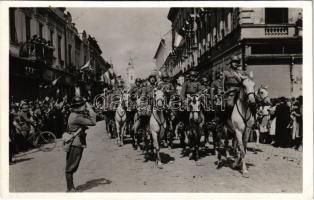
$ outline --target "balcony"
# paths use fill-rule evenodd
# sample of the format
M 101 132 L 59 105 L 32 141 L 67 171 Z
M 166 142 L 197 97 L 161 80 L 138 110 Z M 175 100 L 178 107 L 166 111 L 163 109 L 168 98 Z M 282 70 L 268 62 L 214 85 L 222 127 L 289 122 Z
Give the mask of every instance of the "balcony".
M 27 42 L 23 44 L 22 45 L 19 52 L 19 56 L 22 57 L 26 58 L 30 60 L 38 61 L 42 61 L 46 64 L 48 65 L 52 65 L 53 64 L 55 59 L 54 58 L 53 54 L 54 50 L 54 47 L 49 45 L 35 42 Z
M 296 29 L 296 28 L 295 24 L 241 24 L 241 38 L 280 38 L 295 37 Z
M 276 26 L 271 25 L 267 25 L 265 28 L 265 35 L 275 36 L 288 35 L 288 26 L 282 25 L 281 26 L 275 25 Z

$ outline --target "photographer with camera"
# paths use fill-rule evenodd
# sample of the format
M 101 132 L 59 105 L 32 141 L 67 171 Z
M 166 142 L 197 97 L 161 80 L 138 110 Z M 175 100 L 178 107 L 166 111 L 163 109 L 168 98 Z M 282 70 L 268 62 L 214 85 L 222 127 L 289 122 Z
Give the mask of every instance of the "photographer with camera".
M 67 192 L 76 192 L 73 182 L 73 174 L 77 171 L 82 155 L 84 148 L 86 148 L 86 131 L 88 128 L 88 126 L 96 126 L 96 115 L 92 108 L 90 104 L 85 102 L 81 97 L 77 96 L 72 99 L 71 106 L 71 112 L 69 116 L 68 123 L 68 131 L 72 137 L 71 142 L 67 151 L 66 160 L 66 164 L 65 173 L 67 185 Z

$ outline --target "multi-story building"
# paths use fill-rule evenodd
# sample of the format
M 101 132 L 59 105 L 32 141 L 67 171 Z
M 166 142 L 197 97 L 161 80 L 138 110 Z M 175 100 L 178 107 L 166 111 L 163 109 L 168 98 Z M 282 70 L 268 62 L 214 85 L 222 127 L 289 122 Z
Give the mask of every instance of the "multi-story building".
M 18 99 L 23 98 L 29 98 L 31 99 L 51 94 L 54 90 L 51 81 L 58 79 L 58 88 L 65 92 L 71 89 L 76 81 L 82 77 L 79 71 L 81 67 L 91 59 L 91 52 L 97 52 L 94 56 L 98 62 L 93 61 L 93 67 L 97 62 L 100 67 L 104 71 L 108 66 L 101 56 L 101 51 L 98 45 L 95 46 L 95 39 L 90 40 L 85 31 L 79 33 L 74 24 L 70 12 L 65 12 L 65 8 L 10 8 L 10 67 L 10 95 Z
M 168 19 L 172 22 L 173 44 L 176 59 L 173 67 L 184 73 L 188 72 L 192 67 L 212 78 L 213 71 L 225 69 L 228 65 L 231 56 L 236 55 L 241 57 L 241 67 L 249 73 L 254 76 L 254 80 L 259 84 L 269 85 L 269 89 L 271 97 L 286 96 L 297 96 L 302 94 L 302 9 L 296 8 L 171 8 L 168 14 Z M 178 46 L 178 41 L 181 36 L 183 39 Z

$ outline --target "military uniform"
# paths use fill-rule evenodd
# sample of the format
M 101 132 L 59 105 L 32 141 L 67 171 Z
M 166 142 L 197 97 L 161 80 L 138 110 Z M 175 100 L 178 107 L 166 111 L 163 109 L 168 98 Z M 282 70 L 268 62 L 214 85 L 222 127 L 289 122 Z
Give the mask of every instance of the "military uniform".
M 165 135 L 164 133 L 164 138 L 166 142 L 165 145 L 172 145 L 173 131 L 173 129 L 171 121 L 169 106 L 169 104 L 171 96 L 175 94 L 176 93 L 175 88 L 172 83 L 169 82 L 165 79 L 169 79 L 169 77 L 167 73 L 163 73 L 161 78 L 163 79 L 157 83 L 157 90 L 159 90 L 163 91 L 165 98 L 165 99 L 167 106 L 165 110 L 164 108 L 164 114 L 167 124 L 167 130 Z
M 181 96 L 184 100 L 187 94 L 195 94 L 199 92 L 201 92 L 203 87 L 202 87 L 201 83 L 200 83 L 196 81 L 187 81 L 189 82 L 185 82 L 182 87 L 181 94 Z
M 96 126 L 96 114 L 88 103 L 85 111 L 84 109 L 85 102 L 79 97 L 74 97 L 72 101 L 72 105 L 73 111 L 70 115 L 68 121 L 68 131 L 72 134 L 80 129 L 81 129 L 79 133 L 74 138 L 68 152 L 66 156 L 66 164 L 65 173 L 67 185 L 67 191 L 71 192 L 76 190 L 73 183 L 73 175 L 77 170 L 79 166 L 80 160 L 81 160 L 83 151 L 86 146 L 86 131 L 88 128 L 88 126 Z
M 169 102 L 171 95 L 175 94 L 175 89 L 173 85 L 172 84 L 172 83 L 161 81 L 160 81 L 157 86 L 158 91 L 159 90 L 162 90 L 163 91 L 166 98 L 167 103 L 169 103 Z
M 223 83 L 225 91 L 226 105 L 227 108 L 229 109 L 233 107 L 236 94 L 238 93 L 241 82 L 241 77 L 246 74 L 245 73 L 239 69 L 239 66 L 240 58 L 236 56 L 231 57 L 231 61 L 230 65 L 231 67 L 223 72 Z

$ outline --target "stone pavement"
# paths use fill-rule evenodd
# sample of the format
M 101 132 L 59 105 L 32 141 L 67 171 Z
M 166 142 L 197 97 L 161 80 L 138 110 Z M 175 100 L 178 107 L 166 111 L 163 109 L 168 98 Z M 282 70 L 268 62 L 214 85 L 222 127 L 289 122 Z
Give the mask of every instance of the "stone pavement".
M 217 157 L 207 152 L 201 153 L 203 155 L 198 165 L 186 157 L 182 157 L 180 148 L 173 149 L 163 148 L 161 150 L 162 159 L 165 164 L 162 169 L 157 168 L 153 161 L 144 162 L 144 157 L 141 151 L 133 150 L 131 144 L 127 144 L 122 147 L 118 147 L 114 140 L 110 140 L 104 132 L 104 122 L 97 122 L 97 126 L 90 128 L 87 138 L 87 149 L 85 149 L 79 170 L 74 176 L 74 183 L 81 192 L 276 192 L 302 192 L 302 153 L 289 148 L 285 149 L 281 148 L 275 148 L 269 145 L 260 144 L 259 151 L 255 155 L 251 150 L 254 144 L 250 143 L 247 155 L 247 161 L 249 169 L 250 178 L 244 178 L 238 171 L 231 169 L 231 162 L 227 162 L 221 169 L 216 169 L 216 165 Z M 64 192 L 66 188 L 64 173 L 65 161 L 65 154 L 59 141 L 57 146 L 52 152 L 43 152 L 35 150 L 17 155 L 15 157 L 16 164 L 10 166 L 10 192 Z

